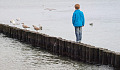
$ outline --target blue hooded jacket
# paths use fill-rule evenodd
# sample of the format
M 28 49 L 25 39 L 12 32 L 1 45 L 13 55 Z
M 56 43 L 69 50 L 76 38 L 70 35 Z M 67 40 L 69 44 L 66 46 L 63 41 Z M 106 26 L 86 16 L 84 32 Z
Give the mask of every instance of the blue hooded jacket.
M 85 22 L 84 16 L 83 12 L 78 9 L 79 10 L 75 10 L 72 17 L 72 22 L 74 27 L 80 27 L 84 26 Z

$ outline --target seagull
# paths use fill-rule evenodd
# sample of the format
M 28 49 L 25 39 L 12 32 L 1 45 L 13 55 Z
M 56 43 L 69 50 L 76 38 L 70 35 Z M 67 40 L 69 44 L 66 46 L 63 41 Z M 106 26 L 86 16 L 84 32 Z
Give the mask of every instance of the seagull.
M 22 27 L 27 30 L 27 28 L 31 28 L 29 27 L 26 25 L 24 25 L 24 23 L 20 23 L 23 24 Z
M 15 25 L 15 21 L 13 20 L 11 20 L 10 23 L 13 23 L 11 24 Z
M 93 23 L 88 24 L 92 26 L 93 26 Z
M 36 29 L 37 33 L 39 30 L 42 30 L 42 26 L 40 26 L 40 23 L 38 28 L 37 26 L 33 25 L 35 31 Z
M 16 21 L 20 21 L 20 18 L 17 18 Z
M 41 31 L 42 29 L 42 27 L 39 23 L 39 27 Z
M 14 25 L 19 25 L 21 23 L 17 23 L 13 20 L 11 20 L 10 23 L 12 23 Z
M 50 11 L 55 10 L 57 9 L 53 9 L 47 8 L 43 10 L 49 10 Z

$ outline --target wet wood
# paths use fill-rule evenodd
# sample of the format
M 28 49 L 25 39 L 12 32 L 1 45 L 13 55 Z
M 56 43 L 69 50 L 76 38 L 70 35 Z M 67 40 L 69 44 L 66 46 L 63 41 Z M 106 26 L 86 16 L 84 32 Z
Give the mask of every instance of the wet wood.
M 101 48 L 97 48 L 97 47 L 82 43 L 77 43 L 73 41 L 66 40 L 61 38 L 54 37 L 44 34 L 40 33 L 27 30 L 18 28 L 3 24 L 0 24 L 0 33 L 2 33 L 9 37 L 17 39 L 20 41 L 33 45 L 35 47 L 43 48 L 44 49 L 60 56 L 63 56 L 71 58 L 71 59 L 80 61 L 92 64 L 103 65 L 107 65 L 115 67 L 116 70 L 119 70 L 120 68 L 120 53 L 118 53 L 111 51 L 107 49 Z

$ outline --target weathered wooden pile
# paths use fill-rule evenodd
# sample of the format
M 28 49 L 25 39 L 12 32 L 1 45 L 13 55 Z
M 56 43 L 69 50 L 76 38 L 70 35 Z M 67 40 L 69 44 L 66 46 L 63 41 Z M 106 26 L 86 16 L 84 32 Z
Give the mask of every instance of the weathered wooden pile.
M 108 65 L 113 67 L 117 70 L 120 70 L 120 53 L 118 53 L 111 51 L 107 49 L 102 48 L 98 48 L 94 46 L 89 45 L 82 43 L 77 43 L 73 41 L 69 41 L 61 38 L 53 37 L 50 36 L 45 34 L 35 32 L 14 27 L 8 25 L 2 24 L 0 24 L 0 33 L 2 33 L 12 38 L 15 38 L 19 40 L 30 44 L 34 46 L 35 47 L 39 47 L 47 50 L 57 54 L 60 55 L 70 57 L 71 59 L 85 62 L 92 64 L 103 65 Z

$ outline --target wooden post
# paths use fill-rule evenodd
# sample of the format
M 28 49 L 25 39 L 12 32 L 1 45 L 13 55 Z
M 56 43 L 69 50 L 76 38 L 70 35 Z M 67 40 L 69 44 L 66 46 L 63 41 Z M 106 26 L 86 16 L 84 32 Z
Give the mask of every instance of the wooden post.
M 42 44 L 42 34 L 39 33 L 39 37 L 38 35 L 39 41 L 39 45 L 41 48 Z
M 43 49 L 47 49 L 47 41 L 48 35 L 45 35 L 44 44 L 44 45 L 45 48 Z
M 64 39 L 61 38 L 58 38 L 58 45 L 59 46 L 58 49 L 59 49 L 59 55 L 62 55 L 62 56 L 68 56 L 68 51 L 67 50 L 68 50 L 68 47 L 70 47 L 70 45 L 68 46 L 67 42 L 68 43 L 68 41 Z M 69 56 L 71 56 L 71 54 L 69 53 Z M 70 51 L 69 52 L 70 52 Z
M 39 33 L 36 33 L 35 40 L 35 45 L 38 47 L 40 47 L 39 42 Z
M 79 55 L 79 59 L 78 60 L 82 61 L 82 43 L 79 43 L 79 49 L 78 47 L 79 51 L 78 53 Z
M 5 27 L 4 29 L 4 33 L 6 36 L 6 25 L 3 27 Z
M 12 27 L 10 27 L 9 32 L 9 37 L 12 37 Z
M 115 66 L 115 52 L 112 52 L 111 64 L 114 68 Z
M 36 34 L 35 36 L 36 33 L 32 31 L 31 34 L 30 41 L 31 39 L 31 43 L 35 48 L 35 38 Z
M 90 46 L 89 51 L 89 63 L 92 64 L 93 64 L 94 60 L 94 53 L 95 47 L 94 46 Z
M 58 54 L 59 53 L 58 49 L 59 51 L 59 39 L 55 37 L 53 37 L 52 40 L 53 48 L 53 52 L 54 54 Z
M 48 36 L 46 38 L 46 50 L 50 50 L 50 38 L 52 37 Z
M 53 41 L 54 37 L 51 37 L 50 40 L 50 51 L 53 52 L 53 51 L 54 41 L 53 43 L 54 39 Z
M 60 39 L 56 38 L 56 45 L 54 45 L 55 53 L 58 54 L 59 54 L 59 50 L 58 52 L 59 48 L 59 40 Z
M 112 53 L 113 52 L 109 50 L 107 51 L 107 55 L 108 59 L 107 57 L 108 61 L 108 65 L 111 66 L 112 66 L 111 63 Z
M 71 41 L 71 59 L 74 59 L 74 48 L 75 42 L 73 41 Z
M 36 45 L 37 41 L 37 33 L 35 31 L 34 34 L 33 39 L 32 37 L 34 44 L 33 42 L 34 47 L 37 47 L 37 43 Z
M 26 37 L 25 41 L 26 39 L 26 43 L 29 43 L 29 37 L 30 31 L 28 30 L 26 30 L 26 34 L 25 39 Z
M 30 40 L 31 32 L 28 31 L 27 34 L 27 43 L 31 44 L 30 43 Z
M 59 55 L 62 55 L 62 44 L 61 44 L 62 42 L 62 38 L 58 38 L 59 40 Z
M 107 52 L 108 50 L 106 48 L 104 51 L 103 49 L 103 53 L 102 64 L 104 65 L 108 65 L 108 59 Z
M 13 33 L 15 40 L 16 38 L 17 28 L 18 27 L 14 28 L 14 35 Z
M 7 35 L 9 38 L 10 36 L 10 26 L 8 26 L 7 32 L 8 30 Z
M 44 37 L 45 35 L 44 42 L 44 49 L 47 49 L 47 45 L 48 41 L 47 40 L 49 36 L 50 35 L 46 35 L 45 33 Z
M 62 56 L 66 56 L 66 51 L 65 44 L 65 40 L 63 38 L 60 42 L 61 46 L 61 50 Z
M 89 51 L 90 53 L 89 49 L 91 46 L 92 45 L 86 45 L 86 62 L 90 63 L 89 62 Z
M 11 37 L 11 29 L 12 27 L 10 25 L 8 30 L 9 32 L 7 33 L 9 33 L 8 37 Z
M 0 22 L 0 33 L 2 33 L 2 24 Z
M 18 38 L 21 42 L 22 40 L 22 30 L 19 30 L 18 33 Z
M 4 24 L 2 28 L 3 30 L 3 34 L 5 34 L 5 26 Z
M 102 64 L 103 56 L 103 51 L 104 49 L 103 48 L 99 48 L 99 64 L 101 65 Z
M 71 56 L 70 52 L 71 54 L 71 41 L 67 41 L 69 42 L 66 42 L 66 47 L 67 49 L 66 50 L 67 54 L 66 54 L 69 58 Z
M 43 46 L 42 46 L 45 50 L 45 43 L 46 45 L 45 40 L 45 39 L 47 35 L 43 34 L 42 35 L 42 41 L 43 39 L 42 43 L 43 41 Z
M 9 30 L 9 37 L 11 37 L 11 29 L 12 27 L 10 25 Z
M 115 66 L 114 66 L 116 70 L 120 70 L 120 53 L 115 53 Z
M 94 53 L 94 64 L 100 65 L 99 64 L 99 48 L 95 48 Z
M 0 25 L 0 34 L 1 32 L 2 29 L 1 29 L 3 25 L 2 24 L 1 22 Z
M 19 32 L 20 28 L 16 28 L 15 37 L 17 40 L 19 37 Z
M 56 45 L 57 46 L 56 38 L 54 37 L 52 37 L 52 44 L 53 48 L 52 46 L 53 52 L 54 54 L 56 50 L 55 49 Z
M 9 26 L 7 24 L 6 29 L 6 34 L 8 37 L 9 33 Z
M 5 30 L 4 27 L 5 29 L 5 24 L 3 24 L 2 29 L 3 34 L 5 34 Z
M 12 38 L 16 38 L 15 37 L 14 31 L 15 33 L 15 27 L 13 27 L 12 32 Z
M 12 36 L 12 38 L 15 38 L 16 27 L 13 27 Z
M 42 38 L 40 39 L 41 43 L 40 43 L 42 50 L 44 47 L 44 35 L 42 33 L 40 37 Z
M 74 59 L 76 60 L 80 60 L 79 57 L 80 56 L 79 51 L 80 51 L 79 48 L 79 43 L 74 43 Z
M 29 35 L 30 42 L 28 43 L 32 44 L 32 32 L 30 32 Z
M 25 37 L 26 33 L 25 35 L 25 30 L 22 30 L 22 41 L 25 42 Z
M 11 38 L 13 38 L 13 26 L 11 29 Z
M 86 62 L 86 44 L 80 43 L 82 50 L 81 60 L 84 62 Z
M 16 28 L 15 38 L 18 39 L 18 32 L 19 28 Z

